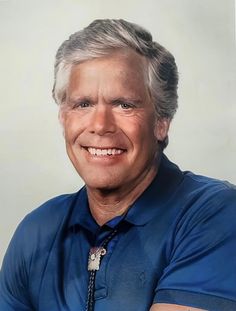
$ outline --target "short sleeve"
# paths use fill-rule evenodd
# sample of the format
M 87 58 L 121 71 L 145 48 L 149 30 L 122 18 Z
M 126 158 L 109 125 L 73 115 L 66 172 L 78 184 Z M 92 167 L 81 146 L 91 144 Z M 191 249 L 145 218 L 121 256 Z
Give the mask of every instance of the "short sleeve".
M 173 244 L 169 262 L 157 286 L 155 294 L 154 303 L 170 303 L 190 306 L 215 311 L 236 310 L 236 190 L 232 188 L 227 188 L 217 193 L 209 200 L 199 200 L 198 204 L 194 203 L 194 207 L 189 209 L 180 220 L 173 235 Z
M 0 310 L 9 311 L 33 311 L 30 305 L 29 301 L 27 283 L 28 285 L 28 273 L 29 265 L 26 258 L 25 253 L 25 249 L 27 245 L 26 237 L 24 231 L 22 222 L 18 227 L 9 245 L 6 253 L 4 258 L 0 274 Z

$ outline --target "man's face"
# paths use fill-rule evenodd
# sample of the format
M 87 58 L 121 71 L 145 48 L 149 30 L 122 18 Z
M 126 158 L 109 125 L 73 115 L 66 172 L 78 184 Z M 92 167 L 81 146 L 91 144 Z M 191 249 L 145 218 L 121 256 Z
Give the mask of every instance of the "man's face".
M 73 67 L 70 76 L 66 97 L 66 102 L 60 113 L 61 118 L 64 129 L 67 152 L 71 161 L 79 174 L 90 189 L 108 190 L 113 189 L 128 189 L 139 183 L 156 170 L 155 159 L 157 151 L 157 139 L 163 139 L 167 134 L 169 122 L 164 121 L 157 121 L 146 82 L 145 59 L 134 52 L 114 53 L 109 56 L 86 61 Z

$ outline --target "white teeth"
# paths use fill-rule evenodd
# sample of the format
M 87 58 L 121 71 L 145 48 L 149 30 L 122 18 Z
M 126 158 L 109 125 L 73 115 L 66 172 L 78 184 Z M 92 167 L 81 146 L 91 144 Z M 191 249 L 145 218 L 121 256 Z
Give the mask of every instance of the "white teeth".
M 124 150 L 112 148 L 111 150 L 111 148 L 107 149 L 101 149 L 93 148 L 89 147 L 88 150 L 89 153 L 93 155 L 99 156 L 114 155 L 118 155 L 122 153 L 123 151 Z

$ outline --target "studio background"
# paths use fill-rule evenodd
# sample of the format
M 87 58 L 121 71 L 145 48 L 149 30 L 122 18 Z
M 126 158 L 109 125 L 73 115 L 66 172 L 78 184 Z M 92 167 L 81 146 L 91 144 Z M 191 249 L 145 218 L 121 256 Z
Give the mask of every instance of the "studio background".
M 165 153 L 184 170 L 191 170 L 197 173 L 228 180 L 236 184 L 236 91 L 235 0 L 218 1 L 212 0 L 128 0 L 40 0 L 0 0 L 0 73 L 1 96 L 0 115 L 0 132 L 1 138 L 0 161 L 0 198 L 0 263 L 13 233 L 20 220 L 29 212 L 51 197 L 64 193 L 77 191 L 83 183 L 75 172 L 66 155 L 62 131 L 57 119 L 57 107 L 51 97 L 54 56 L 59 45 L 72 33 L 86 26 L 95 18 L 122 18 L 139 24 L 150 30 L 154 38 L 172 52 L 175 57 L 179 70 L 180 81 L 179 86 L 179 109 L 170 129 L 170 142 Z

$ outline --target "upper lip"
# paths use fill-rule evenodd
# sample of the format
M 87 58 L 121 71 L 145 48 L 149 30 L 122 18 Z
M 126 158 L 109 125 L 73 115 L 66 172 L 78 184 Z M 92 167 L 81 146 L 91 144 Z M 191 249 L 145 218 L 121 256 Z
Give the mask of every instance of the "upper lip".
M 97 146 L 89 145 L 87 146 L 81 146 L 84 148 L 89 149 L 87 148 L 102 149 L 115 149 L 126 150 L 126 148 L 117 146 Z

